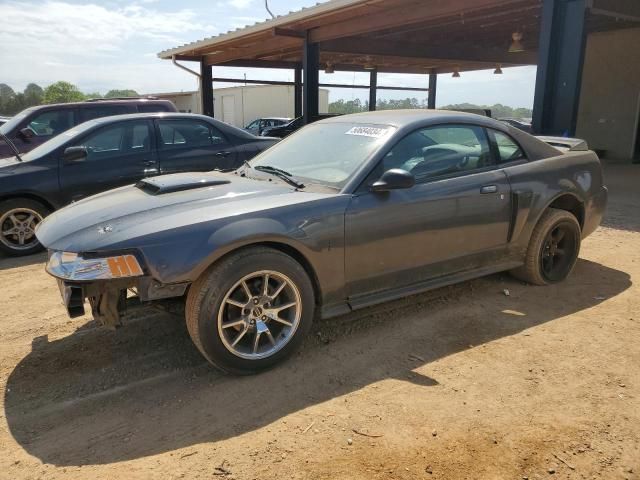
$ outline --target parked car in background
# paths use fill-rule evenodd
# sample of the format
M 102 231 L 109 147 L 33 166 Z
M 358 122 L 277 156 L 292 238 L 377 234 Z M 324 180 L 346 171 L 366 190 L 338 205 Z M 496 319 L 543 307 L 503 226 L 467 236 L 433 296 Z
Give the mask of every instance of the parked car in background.
M 521 119 L 509 118 L 500 118 L 498 120 L 503 122 L 527 133 L 532 133 L 532 126 L 530 122 L 527 122 Z
M 264 370 L 276 364 L 299 347 L 315 316 L 328 318 L 363 307 L 507 269 L 530 284 L 547 285 L 563 281 L 570 273 L 578 258 L 581 241 L 599 226 L 608 200 L 598 155 L 590 151 L 562 152 L 532 136 L 491 118 L 454 112 L 411 110 L 373 112 L 328 119 L 305 127 L 231 173 L 178 174 L 144 180 L 135 185 L 96 196 L 55 212 L 41 224 L 36 236 L 51 251 L 47 271 L 58 279 L 70 316 L 84 315 L 84 300 L 88 298 L 95 318 L 108 326 L 118 326 L 127 290 L 133 287 L 143 302 L 177 297 L 186 303 L 186 323 L 193 341 L 206 359 L 228 372 L 244 374 Z
M 246 126 L 245 130 L 254 135 L 261 135 L 264 130 L 268 128 L 276 127 L 284 125 L 290 123 L 292 119 L 291 118 L 275 117 L 269 117 L 267 118 L 260 118 L 255 120 Z
M 232 170 L 261 151 L 273 145 L 278 139 L 253 136 L 243 130 L 204 116 L 189 114 L 157 113 L 123 115 L 94 119 L 68 130 L 26 154 L 15 153 L 12 157 L 0 159 L 0 250 L 12 255 L 25 255 L 37 251 L 40 246 L 34 234 L 35 228 L 49 213 L 67 204 L 109 189 L 134 183 L 144 178 L 170 173 L 191 171 Z M 95 211 L 96 219 L 101 215 Z
M 2 116 L 0 116 L 0 126 L 1 126 L 6 123 L 6 122 L 10 120 L 10 117 Z
M 285 138 L 299 129 L 304 125 L 304 117 L 297 117 L 297 118 L 285 124 L 278 126 L 265 128 L 260 135 L 265 136 L 281 138 Z M 339 115 L 337 114 L 322 114 L 315 118 L 310 122 L 313 123 L 324 118 L 330 118 Z
M 42 105 L 28 108 L 17 114 L 0 127 L 0 132 L 10 139 L 17 148 L 20 153 L 25 153 L 33 149 L 69 129 L 86 121 L 97 118 L 115 115 L 138 113 L 167 112 L 177 112 L 176 107 L 171 101 L 150 98 L 99 99 L 73 103 Z M 12 148 L 0 139 L 0 158 L 13 154 Z

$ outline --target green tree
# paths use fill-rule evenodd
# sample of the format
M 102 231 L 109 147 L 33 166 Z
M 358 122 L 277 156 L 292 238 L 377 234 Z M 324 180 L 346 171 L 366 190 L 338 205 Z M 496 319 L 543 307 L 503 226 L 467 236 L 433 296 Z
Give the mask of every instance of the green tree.
M 360 99 L 356 98 L 357 99 L 346 101 L 346 102 L 342 99 L 332 102 L 329 106 L 329 113 L 340 114 L 346 114 L 357 113 L 362 112 L 368 110 L 368 102 L 362 103 Z
M 44 90 L 38 85 L 34 83 L 29 83 L 26 87 L 23 92 L 25 101 L 25 108 L 30 106 L 39 105 L 42 103 L 44 95 Z
M 121 90 L 115 89 L 107 92 L 107 94 L 103 97 L 106 98 L 112 98 L 133 97 L 137 97 L 141 96 L 134 90 L 129 89 L 125 89 Z
M 2 83 L 0 86 L 0 114 L 9 115 L 13 114 L 9 110 L 10 104 L 15 94 L 14 90 L 10 86 L 6 84 Z
M 103 98 L 102 94 L 99 92 L 90 92 L 85 94 L 86 99 L 96 99 Z
M 66 103 L 80 101 L 84 100 L 85 98 L 84 94 L 74 85 L 68 82 L 63 81 L 59 81 L 45 88 L 43 100 L 45 104 L 58 103 Z

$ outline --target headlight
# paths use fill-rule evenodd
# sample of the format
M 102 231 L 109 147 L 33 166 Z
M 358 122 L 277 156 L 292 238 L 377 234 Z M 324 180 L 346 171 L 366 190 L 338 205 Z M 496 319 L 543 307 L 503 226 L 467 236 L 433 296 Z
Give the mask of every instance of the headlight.
M 143 276 L 143 271 L 135 256 L 130 254 L 87 259 L 75 253 L 55 251 L 51 254 L 46 268 L 47 272 L 56 277 L 67 280 L 78 281 L 84 281 L 110 279 Z

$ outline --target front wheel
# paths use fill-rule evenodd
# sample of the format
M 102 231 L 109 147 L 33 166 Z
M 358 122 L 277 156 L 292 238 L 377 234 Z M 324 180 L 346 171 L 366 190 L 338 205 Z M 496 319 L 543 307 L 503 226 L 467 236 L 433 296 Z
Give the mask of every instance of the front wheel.
M 575 216 L 568 211 L 550 208 L 542 216 L 533 231 L 526 254 L 524 265 L 511 272 L 515 277 L 535 285 L 547 285 L 560 282 L 567 278 L 571 272 L 578 258 L 581 242 L 581 228 Z
M 36 201 L 26 198 L 15 198 L 0 203 L 0 250 L 11 256 L 23 256 L 32 254 L 42 250 L 42 246 L 37 239 L 35 233 L 36 226 L 50 213 L 48 208 Z
M 205 272 L 190 288 L 186 305 L 186 320 L 189 333 L 196 346 L 211 363 L 227 372 L 237 374 L 251 374 L 270 368 L 297 349 L 311 326 L 314 310 L 314 296 L 312 284 L 304 268 L 295 260 L 282 252 L 268 248 L 259 247 L 241 250 L 225 258 Z

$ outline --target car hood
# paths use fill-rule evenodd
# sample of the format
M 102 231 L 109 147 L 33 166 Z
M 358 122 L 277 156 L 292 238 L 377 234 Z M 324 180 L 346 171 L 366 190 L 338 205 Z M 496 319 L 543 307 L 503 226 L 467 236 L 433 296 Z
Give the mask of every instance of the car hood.
M 158 241 L 158 232 L 177 231 L 183 227 L 191 227 L 199 224 L 326 197 L 330 194 L 302 192 L 280 182 L 254 180 L 232 173 L 209 172 L 205 173 L 183 173 L 157 177 L 132 185 L 102 193 L 70 205 L 50 215 L 39 226 L 36 233 L 41 243 L 49 249 L 76 252 L 96 251 L 114 248 L 127 248 Z
M 21 163 L 15 156 L 11 156 L 13 157 L 0 158 L 0 169 L 4 169 L 6 168 L 10 169 L 16 166 L 21 164 Z

